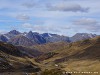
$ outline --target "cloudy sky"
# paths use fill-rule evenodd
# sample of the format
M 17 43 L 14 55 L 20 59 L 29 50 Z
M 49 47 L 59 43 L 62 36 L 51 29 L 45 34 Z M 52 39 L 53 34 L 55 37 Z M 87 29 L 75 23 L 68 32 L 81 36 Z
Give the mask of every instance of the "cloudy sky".
M 0 0 L 0 33 L 4 33 L 14 29 L 18 30 L 22 32 L 26 31 L 27 32 L 31 30 L 35 32 L 43 33 L 46 32 L 51 33 L 55 33 L 63 35 L 71 36 L 75 34 L 76 33 L 89 33 L 100 34 L 100 0 Z

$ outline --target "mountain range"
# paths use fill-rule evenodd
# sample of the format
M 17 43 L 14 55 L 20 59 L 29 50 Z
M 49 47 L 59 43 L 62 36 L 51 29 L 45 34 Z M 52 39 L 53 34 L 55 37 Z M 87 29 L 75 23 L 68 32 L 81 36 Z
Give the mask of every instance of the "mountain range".
M 26 32 L 22 33 L 16 30 L 13 30 L 5 34 L 1 34 L 0 37 L 0 41 L 6 42 L 14 45 L 25 46 L 31 46 L 41 44 L 51 43 L 60 42 L 66 42 L 71 43 L 69 42 L 74 42 L 86 39 L 92 38 L 98 36 L 95 34 L 81 33 L 76 33 L 74 36 L 70 37 L 62 35 L 54 34 L 50 33 L 46 33 L 40 34 L 38 32 L 34 32 L 30 31 L 28 33 Z

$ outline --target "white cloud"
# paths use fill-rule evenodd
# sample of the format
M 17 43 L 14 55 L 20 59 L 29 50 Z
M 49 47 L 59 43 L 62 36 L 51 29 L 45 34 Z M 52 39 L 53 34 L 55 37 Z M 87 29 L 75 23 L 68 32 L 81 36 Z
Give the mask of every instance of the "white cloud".
M 23 3 L 22 6 L 24 6 L 28 8 L 33 8 L 36 4 L 32 2 L 33 3 Z
M 96 25 L 98 22 L 96 20 L 89 18 L 83 18 L 81 19 L 76 20 L 72 23 L 74 24 L 77 25 Z
M 32 28 L 32 25 L 29 23 L 25 23 L 21 25 L 25 28 Z
M 16 18 L 23 21 L 29 20 L 31 18 L 29 16 L 24 14 L 19 14 L 21 15 L 17 15 Z
M 66 11 L 79 12 L 88 12 L 89 8 L 90 7 L 83 7 L 78 4 L 68 4 L 64 3 L 61 3 L 57 4 L 53 5 L 55 4 L 51 4 L 47 5 L 47 9 L 53 11 Z
M 22 25 L 22 29 L 24 26 L 25 29 L 34 31 L 42 33 L 48 32 L 49 33 L 59 33 L 59 34 L 63 31 L 65 31 L 71 29 L 70 27 L 61 25 L 45 25 L 47 24 L 41 25 L 34 25 L 29 23 L 25 23 L 23 24 Z M 64 33 L 63 32 L 63 34 L 64 34 Z
M 82 29 L 85 29 L 89 31 L 95 32 L 99 32 L 100 31 L 99 27 L 100 29 L 100 24 L 97 20 L 90 18 L 84 18 L 80 19 L 73 21 L 73 25 L 76 25 L 74 26 L 78 27 Z
M 8 32 L 5 30 L 1 30 L 0 28 L 0 34 L 4 34 Z

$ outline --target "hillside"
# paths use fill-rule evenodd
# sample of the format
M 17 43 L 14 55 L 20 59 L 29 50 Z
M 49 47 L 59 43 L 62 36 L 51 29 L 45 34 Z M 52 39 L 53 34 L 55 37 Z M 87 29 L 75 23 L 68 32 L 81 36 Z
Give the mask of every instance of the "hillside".
M 64 45 L 65 46 L 60 46 L 61 48 L 57 50 L 57 49 L 53 51 L 49 52 L 49 54 L 47 53 L 37 58 L 36 60 L 42 64 L 45 65 L 45 68 L 48 69 L 58 68 L 66 71 L 73 72 L 100 72 L 99 69 L 100 69 L 99 65 L 100 67 L 100 37 L 96 37 L 92 39 L 87 39 L 85 40 L 72 43 Z M 82 73 L 78 74 L 71 74 L 74 75 L 83 75 L 85 74 L 81 74 Z M 92 73 L 91 75 L 97 75 L 93 73 Z M 85 75 L 90 75 L 91 74 L 87 74 Z M 51 57 L 50 55 L 51 53 Z M 48 57 L 50 58 L 47 58 Z M 46 59 L 43 59 L 44 58 Z
M 50 51 L 56 53 L 56 55 L 52 58 L 55 59 L 53 58 L 57 58 L 61 59 L 59 58 L 63 59 L 61 58 L 74 59 L 72 58 L 77 59 L 91 59 L 89 58 L 95 59 L 99 59 L 100 53 L 99 55 L 100 49 L 99 51 L 100 47 L 100 37 L 95 37 L 97 38 L 82 40 L 84 41 L 80 41 L 68 44 L 64 43 L 66 44 L 62 43 L 65 45 L 60 45 L 61 44 L 60 42 L 59 46 L 58 50 L 57 47 L 56 47 L 58 43 L 57 42 L 55 46 L 56 48 L 57 49 Z M 44 51 L 46 49 L 45 47 Z M 52 45 L 51 48 L 52 50 Z
M 5 72 L 31 72 L 29 71 L 36 72 L 40 70 L 40 68 L 39 67 L 30 61 L 28 59 L 29 55 L 28 55 L 20 50 L 16 47 L 12 45 L 10 45 L 6 43 L 0 42 L 0 73 Z
M 52 51 L 56 50 L 60 49 L 59 50 L 63 48 L 65 46 L 69 44 L 66 42 L 56 42 L 54 43 L 50 43 L 39 45 L 35 45 L 30 47 L 31 49 L 35 49 L 41 52 L 47 53 Z

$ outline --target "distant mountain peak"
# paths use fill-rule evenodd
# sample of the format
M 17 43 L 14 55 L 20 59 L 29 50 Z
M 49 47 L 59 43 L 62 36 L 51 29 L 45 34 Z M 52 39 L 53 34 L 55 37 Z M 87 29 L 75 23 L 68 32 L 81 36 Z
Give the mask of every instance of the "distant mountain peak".
M 96 34 L 88 33 L 76 33 L 75 35 L 71 37 L 71 41 L 73 42 L 82 40 L 86 39 L 93 38 L 97 36 Z
M 49 33 L 43 33 L 42 36 L 45 37 L 50 37 L 59 36 L 61 35 Z
M 29 31 L 29 33 L 34 33 L 31 31 Z
M 42 36 L 45 37 L 51 37 L 53 36 L 49 33 L 43 33 Z
M 16 35 L 20 34 L 20 32 L 16 30 L 13 30 L 9 32 L 9 34 L 13 34 Z
M 39 35 L 39 33 L 38 32 L 34 32 L 30 31 L 29 30 L 28 35 L 32 35 L 30 36 L 35 35 Z

